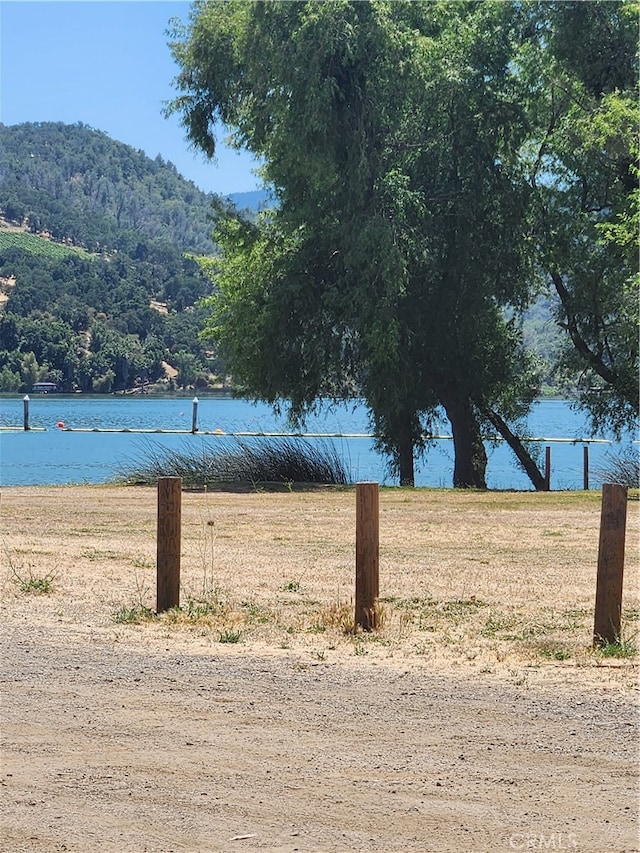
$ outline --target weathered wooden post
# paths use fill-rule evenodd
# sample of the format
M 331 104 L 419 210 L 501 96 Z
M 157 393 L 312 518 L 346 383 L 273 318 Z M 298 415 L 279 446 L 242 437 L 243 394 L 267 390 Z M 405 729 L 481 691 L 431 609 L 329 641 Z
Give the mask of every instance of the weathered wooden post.
M 196 433 L 198 428 L 197 425 L 197 415 L 198 405 L 199 401 L 197 397 L 194 397 L 193 401 L 192 418 L 192 422 L 191 431 L 194 435 Z
M 28 395 L 25 395 L 23 399 L 23 427 L 24 431 L 29 431 L 30 427 L 29 424 L 29 407 L 30 399 Z
M 157 536 L 157 597 L 156 612 L 161 612 L 179 605 L 181 534 L 181 505 L 182 479 L 178 477 L 164 477 L 158 479 Z
M 545 449 L 545 464 L 544 487 L 544 491 L 550 491 L 551 485 L 551 448 L 548 444 Z
M 593 643 L 597 645 L 620 642 L 621 633 L 621 616 L 627 505 L 627 487 L 616 484 L 603 484 L 598 560 Z
M 363 482 L 356 485 L 356 572 L 355 595 L 355 624 L 367 632 L 377 628 L 377 602 L 379 594 L 379 485 L 374 482 Z
M 583 448 L 583 490 L 589 490 L 589 447 L 586 443 Z

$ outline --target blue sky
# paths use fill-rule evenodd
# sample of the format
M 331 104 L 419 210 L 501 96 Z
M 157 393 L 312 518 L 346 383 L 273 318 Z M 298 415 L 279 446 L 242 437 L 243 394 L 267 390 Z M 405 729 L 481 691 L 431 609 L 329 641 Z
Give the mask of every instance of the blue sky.
M 239 154 L 219 144 L 217 162 L 212 162 L 190 148 L 177 116 L 165 120 L 162 114 L 163 103 L 176 95 L 171 82 L 178 72 L 167 46 L 166 28 L 172 16 L 187 22 L 190 3 L 170 0 L 92 0 L 43 2 L 36 0 L 0 0 L 0 122 L 10 125 L 26 122 L 61 121 L 65 123 L 81 122 L 108 133 L 111 138 L 143 150 L 152 158 L 159 154 L 174 164 L 180 173 L 204 190 L 225 194 L 253 190 L 261 184 L 253 173 L 254 163 L 248 154 Z

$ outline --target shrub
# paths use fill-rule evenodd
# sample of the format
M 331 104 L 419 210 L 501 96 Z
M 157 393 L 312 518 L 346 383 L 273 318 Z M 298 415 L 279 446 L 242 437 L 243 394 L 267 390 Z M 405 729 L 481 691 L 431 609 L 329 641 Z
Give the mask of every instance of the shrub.
M 632 488 L 640 488 L 640 458 L 637 449 L 629 448 L 619 454 L 606 453 L 602 464 L 594 472 L 596 477 L 604 483 L 618 484 Z
M 182 450 L 173 450 L 149 442 L 140 458 L 123 465 L 117 478 L 119 482 L 152 485 L 161 477 L 180 477 L 186 487 L 200 487 L 225 483 L 256 486 L 262 483 L 277 483 L 289 485 L 301 483 L 346 485 L 350 479 L 332 443 L 310 442 L 300 438 L 256 437 L 251 439 L 214 438 L 215 444 L 194 449 L 185 443 Z

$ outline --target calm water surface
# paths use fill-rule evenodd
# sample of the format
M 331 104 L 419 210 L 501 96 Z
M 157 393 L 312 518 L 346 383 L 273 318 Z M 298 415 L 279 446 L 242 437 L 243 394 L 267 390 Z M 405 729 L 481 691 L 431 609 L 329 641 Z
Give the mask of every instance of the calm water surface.
M 57 428 L 59 422 L 70 428 L 108 429 L 191 430 L 193 398 L 89 397 L 85 396 L 30 395 L 30 425 L 44 430 L 0 432 L 0 485 L 36 485 L 78 483 L 102 483 L 114 478 L 128 462 L 140 459 L 151 445 L 184 450 L 213 448 L 220 439 L 214 435 L 188 434 L 75 433 Z M 199 431 L 248 432 L 289 432 L 286 418 L 276 416 L 268 406 L 230 397 L 204 397 L 198 401 L 197 420 Z M 586 417 L 575 411 L 564 401 L 541 401 L 535 405 L 529 420 L 529 430 L 532 437 L 577 439 L 590 437 Z M 331 439 L 354 481 L 371 479 L 391 485 L 384 458 L 375 452 L 371 438 L 348 437 Z M 307 419 L 306 431 L 316 433 L 360 434 L 370 432 L 365 406 L 356 403 L 330 408 L 324 405 L 317 415 Z M 552 448 L 552 488 L 583 488 L 583 444 L 549 443 Z M 530 481 L 519 469 L 509 448 L 502 443 L 487 447 L 489 457 L 487 480 L 490 488 L 530 489 Z M 451 440 L 439 440 L 431 447 L 417 469 L 416 484 L 426 486 L 451 486 L 453 471 L 453 446 Z M 23 396 L 0 398 L 0 426 L 23 426 Z M 604 462 L 605 455 L 620 446 L 608 444 L 591 444 L 589 454 L 592 473 Z M 450 427 L 445 418 L 438 430 L 443 434 L 450 434 Z M 592 476 L 592 488 L 599 485 L 597 478 Z M 538 445 L 543 456 L 545 445 Z

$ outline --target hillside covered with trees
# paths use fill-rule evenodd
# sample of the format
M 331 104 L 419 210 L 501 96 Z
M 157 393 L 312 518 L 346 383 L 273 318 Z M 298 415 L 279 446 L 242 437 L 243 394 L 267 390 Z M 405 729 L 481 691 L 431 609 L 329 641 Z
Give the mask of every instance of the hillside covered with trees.
M 216 251 L 211 238 L 214 196 L 202 192 L 160 157 L 154 159 L 83 124 L 32 123 L 0 128 L 0 390 L 29 391 L 34 381 L 54 381 L 65 391 L 112 392 L 172 378 L 170 387 L 210 384 L 220 367 L 212 347 L 205 351 L 197 336 L 205 320 L 197 302 L 211 291 L 211 284 L 193 259 Z

